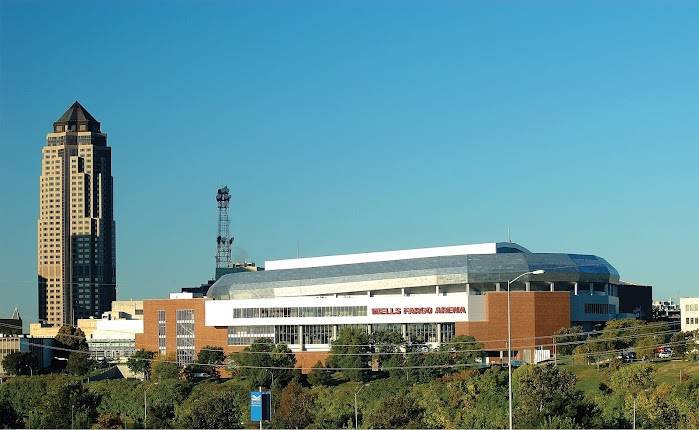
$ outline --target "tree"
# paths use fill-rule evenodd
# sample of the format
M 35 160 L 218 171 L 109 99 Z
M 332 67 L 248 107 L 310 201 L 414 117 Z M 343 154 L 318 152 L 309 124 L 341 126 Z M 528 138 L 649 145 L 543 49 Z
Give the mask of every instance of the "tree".
M 146 397 L 148 410 L 146 428 L 173 428 L 176 424 L 176 408 L 186 400 L 191 391 L 191 384 L 182 380 L 168 378 L 157 381 L 153 377 L 150 381 L 141 383 L 142 390 L 140 394 L 141 398 Z
M 10 401 L 0 398 L 0 428 L 18 428 L 22 425 L 21 421 L 17 415 Z
M 58 348 L 60 348 L 53 352 L 56 357 L 68 359 L 71 352 L 76 350 L 81 351 L 88 351 L 89 349 L 84 332 L 79 328 L 68 325 L 62 325 L 54 339 Z M 59 360 L 54 363 L 60 366 L 67 365 L 65 360 Z
M 201 349 L 198 354 L 196 363 L 189 366 L 184 370 L 189 379 L 193 379 L 195 374 L 199 374 L 201 373 L 210 375 L 214 377 L 219 377 L 219 368 L 226 358 L 222 347 L 209 345 Z
M 7 373 L 19 376 L 20 375 L 29 375 L 33 373 L 38 373 L 39 368 L 36 356 L 30 352 L 25 352 L 15 351 L 5 355 L 2 361 L 2 365 Z
M 610 383 L 613 390 L 620 393 L 625 393 L 638 394 L 639 392 L 647 390 L 655 386 L 655 370 L 651 364 L 647 363 L 638 363 L 622 367 L 611 376 Z
M 556 423 L 563 423 L 567 419 L 575 420 L 577 413 L 577 407 L 583 396 L 575 388 L 576 376 L 563 368 L 550 365 L 526 365 L 516 370 L 513 376 L 517 411 L 516 415 L 517 421 L 517 427 L 534 428 L 542 426 L 546 421 L 556 417 Z
M 90 358 L 88 353 L 83 352 L 71 352 L 68 357 L 65 371 L 69 373 L 78 376 L 83 376 L 88 374 L 92 367 L 94 363 Z
M 153 360 L 154 352 L 141 349 L 134 352 L 129 358 L 127 364 L 128 369 L 135 373 L 144 375 L 144 379 L 148 379 L 151 371 L 151 360 Z
M 298 383 L 292 380 L 282 391 L 280 398 L 279 406 L 276 410 L 276 419 L 282 428 L 305 428 L 311 424 L 313 420 L 314 402 L 313 396 Z
M 685 332 L 680 331 L 673 334 L 670 339 L 670 343 L 672 344 L 673 352 L 673 356 L 683 358 L 687 351 L 687 346 L 689 337 Z
M 347 379 L 353 381 L 364 381 L 368 380 L 370 372 L 369 362 L 370 358 L 370 339 L 365 330 L 360 328 L 345 328 L 339 331 L 336 341 L 332 341 L 330 355 L 327 361 L 327 367 L 341 369 L 342 375 Z
M 235 391 L 229 389 L 225 384 L 216 387 L 206 382 L 200 390 L 194 391 L 178 410 L 177 426 L 181 428 L 242 428 L 244 422 L 247 405 Z
M 152 380 L 177 379 L 180 377 L 180 368 L 175 362 L 175 355 L 167 355 L 169 356 L 156 358 L 151 364 Z
M 274 387 L 282 388 L 291 380 L 298 377 L 299 372 L 296 368 L 295 354 L 284 344 L 274 344 L 272 340 L 267 338 L 262 338 L 257 340 L 243 350 L 231 354 L 228 368 L 233 374 L 245 379 L 251 388 L 259 386 L 270 387 L 273 383 Z
M 572 327 L 563 327 L 554 333 L 556 348 L 556 353 L 562 355 L 570 355 L 578 344 L 584 342 L 585 336 L 583 333 L 583 327 L 579 326 L 574 326 Z
M 323 364 L 319 361 L 313 365 L 311 372 L 307 376 L 307 380 L 309 384 L 314 385 L 322 385 L 327 386 L 332 383 L 332 376 L 330 371 L 326 370 Z
M 97 421 L 95 424 L 95 427 L 101 429 L 117 429 L 124 428 L 124 424 L 118 415 L 114 415 L 110 413 L 103 413 L 98 416 Z
M 386 393 L 386 395 L 380 397 L 375 406 L 362 415 L 362 426 L 368 428 L 390 429 L 395 428 L 423 428 L 422 418 L 424 411 L 414 400 L 410 394 L 406 392 L 400 392 L 396 393 Z

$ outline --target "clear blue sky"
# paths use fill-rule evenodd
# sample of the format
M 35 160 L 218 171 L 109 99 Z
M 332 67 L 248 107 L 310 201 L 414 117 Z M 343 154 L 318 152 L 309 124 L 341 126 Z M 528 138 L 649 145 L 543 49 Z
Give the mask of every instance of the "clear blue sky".
M 17 303 L 27 320 L 36 320 L 36 227 L 41 148 L 52 123 L 77 99 L 100 121 L 113 149 L 119 299 L 157 297 L 210 279 L 214 269 L 216 224 L 215 191 L 220 184 L 229 184 L 233 195 L 231 216 L 236 242 L 255 262 L 296 256 L 298 244 L 302 256 L 506 240 L 508 224 L 514 240 L 534 251 L 592 253 L 606 258 L 628 280 L 655 285 L 654 296 L 698 295 L 699 220 L 699 1 L 471 2 L 345 1 L 61 2 L 0 0 L 0 281 L 0 314 L 8 314 Z

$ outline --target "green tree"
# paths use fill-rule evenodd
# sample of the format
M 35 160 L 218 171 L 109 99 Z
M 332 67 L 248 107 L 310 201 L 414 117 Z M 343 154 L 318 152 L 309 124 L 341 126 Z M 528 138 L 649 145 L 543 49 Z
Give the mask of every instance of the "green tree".
M 154 378 L 142 384 L 147 400 L 147 408 L 148 410 L 146 428 L 171 428 L 176 426 L 176 408 L 180 405 L 187 399 L 191 392 L 192 387 L 190 383 L 172 378 L 162 379 L 158 381 Z M 144 392 L 140 392 L 142 397 Z
M 181 428 L 243 428 L 246 418 L 247 404 L 241 394 L 226 384 L 217 385 L 209 383 L 204 383 L 195 389 L 178 410 L 176 425 Z
M 630 393 L 635 395 L 643 391 L 651 389 L 655 386 L 655 370 L 651 364 L 647 363 L 639 363 L 625 366 L 624 366 L 611 375 L 610 384 L 613 390 L 620 393 Z
M 332 384 L 332 375 L 330 371 L 326 370 L 323 364 L 319 361 L 313 365 L 312 369 L 307 376 L 307 380 L 309 384 L 314 385 L 323 385 L 327 386 Z
M 151 369 L 152 374 L 151 379 L 156 381 L 168 379 L 178 379 L 180 376 L 180 367 L 176 364 L 174 355 L 170 355 L 165 357 L 160 357 L 151 362 Z
M 22 425 L 20 420 L 15 411 L 10 401 L 0 397 L 0 428 L 18 428 Z
M 313 428 L 327 428 L 331 429 L 342 428 L 350 428 L 354 426 L 354 395 L 357 387 L 357 383 L 346 383 L 334 387 L 318 386 L 314 386 L 310 390 L 315 400 L 315 411 L 313 415 L 313 422 L 310 427 Z
M 154 352 L 145 350 L 143 349 L 139 349 L 132 354 L 129 358 L 127 364 L 129 370 L 137 374 L 144 374 L 144 379 L 148 379 L 150 375 L 151 369 L 151 362 L 154 356 Z
M 670 341 L 672 345 L 674 357 L 683 358 L 687 351 L 689 336 L 684 332 L 680 331 L 672 334 Z
M 57 349 L 54 351 L 54 355 L 59 358 L 63 358 L 67 360 L 55 360 L 53 364 L 56 368 L 61 369 L 66 367 L 69 356 L 72 351 L 88 351 L 89 349 L 84 332 L 79 328 L 67 325 L 62 325 L 54 339 L 56 344 Z
M 332 341 L 330 354 L 327 360 L 327 367 L 332 368 L 340 368 L 342 374 L 347 380 L 356 381 L 364 381 L 368 380 L 370 373 L 370 369 L 369 362 L 371 357 L 371 353 L 369 345 L 370 339 L 365 330 L 360 328 L 345 328 L 339 331 L 336 341 Z
M 365 428 L 377 428 L 381 429 L 404 428 L 424 428 L 422 420 L 424 410 L 415 401 L 407 390 L 397 392 L 384 392 L 377 400 L 372 407 L 362 414 L 361 426 Z
M 299 377 L 299 372 L 296 368 L 295 354 L 284 344 L 274 344 L 272 340 L 267 338 L 260 338 L 242 351 L 231 354 L 228 368 L 232 374 L 239 376 L 247 381 L 250 388 L 259 386 L 268 387 L 272 386 L 283 389 L 292 379 Z
M 405 365 L 405 355 L 401 352 L 404 350 L 406 343 L 401 333 L 393 331 L 374 331 L 370 337 L 370 342 L 373 346 L 373 353 L 371 357 L 373 363 L 379 368 L 388 369 L 383 373 L 388 373 L 391 377 L 404 378 L 404 370 L 399 368 Z
M 35 412 L 38 416 L 33 421 L 34 426 L 45 428 L 88 428 L 96 416 L 97 397 L 86 389 L 80 381 L 72 379 L 61 381 L 57 384 L 48 385 L 44 397 Z
M 304 389 L 299 383 L 292 381 L 281 391 L 279 406 L 275 411 L 276 417 L 274 417 L 275 421 L 282 428 L 305 428 L 311 424 L 313 420 L 314 402 L 313 396 L 309 391 Z
M 68 357 L 65 370 L 68 373 L 78 376 L 83 376 L 88 374 L 94 364 L 93 360 L 91 360 L 89 354 L 84 352 L 71 352 Z
M 225 354 L 222 347 L 208 345 L 201 349 L 198 354 L 196 362 L 192 369 L 196 373 L 207 373 L 213 376 L 217 377 L 220 375 L 219 368 L 225 361 Z
M 554 333 L 557 354 L 564 355 L 571 355 L 576 346 L 584 342 L 586 336 L 583 332 L 583 327 L 579 326 L 575 326 L 571 327 L 562 327 Z
M 581 393 L 575 389 L 576 379 L 574 374 L 560 367 L 549 365 L 527 365 L 515 370 L 513 377 L 517 414 L 516 412 L 517 427 L 536 428 L 555 418 L 555 423 L 563 423 L 576 418 L 578 404 L 582 399 Z
M 14 375 L 24 375 L 37 374 L 39 370 L 38 360 L 34 354 L 30 352 L 26 352 L 14 351 L 4 356 L 2 363 L 3 367 L 7 373 Z
M 127 428 L 142 427 L 144 399 L 143 389 L 148 383 L 133 379 L 108 379 L 90 383 L 89 388 L 100 400 L 97 406 L 97 413 L 101 415 L 107 415 L 119 417 L 123 424 Z

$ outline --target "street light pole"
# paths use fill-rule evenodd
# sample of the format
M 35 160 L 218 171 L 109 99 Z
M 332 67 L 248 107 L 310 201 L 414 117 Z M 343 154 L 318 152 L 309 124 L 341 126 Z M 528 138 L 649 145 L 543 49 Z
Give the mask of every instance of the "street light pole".
M 544 270 L 539 269 L 539 270 L 530 271 L 523 273 L 511 280 L 508 280 L 507 293 L 507 316 L 508 338 L 508 394 L 509 416 L 509 429 L 513 430 L 513 418 L 512 373 L 512 360 L 511 317 L 511 285 L 520 278 L 527 275 L 536 275 L 543 274 Z

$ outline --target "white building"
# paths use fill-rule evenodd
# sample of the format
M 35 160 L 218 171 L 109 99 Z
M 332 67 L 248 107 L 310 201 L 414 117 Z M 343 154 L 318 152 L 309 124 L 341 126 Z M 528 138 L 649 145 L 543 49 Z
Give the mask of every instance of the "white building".
M 681 331 L 685 332 L 699 330 L 699 297 L 694 297 L 692 298 L 680 298 Z

